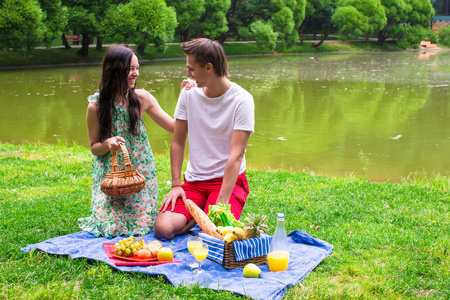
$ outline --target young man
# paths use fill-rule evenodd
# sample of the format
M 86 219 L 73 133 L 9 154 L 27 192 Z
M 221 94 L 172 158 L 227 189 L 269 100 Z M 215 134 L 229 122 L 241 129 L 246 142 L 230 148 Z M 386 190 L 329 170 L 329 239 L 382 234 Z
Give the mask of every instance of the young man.
M 182 43 L 182 47 L 186 56 L 187 76 L 196 81 L 196 86 L 188 90 L 184 88 L 180 94 L 174 117 L 175 121 L 174 133 L 170 148 L 172 179 L 172 189 L 166 196 L 161 205 L 160 212 L 155 223 L 155 233 L 158 238 L 172 239 L 177 235 L 184 234 L 195 225 L 195 221 L 185 208 L 184 203 L 185 199 L 191 199 L 207 213 L 209 206 L 220 202 L 231 205 L 231 212 L 239 219 L 249 191 L 248 184 L 245 174 L 245 153 L 249 137 L 254 131 L 254 106 L 253 97 L 245 90 L 228 79 L 227 63 L 223 47 L 216 41 L 202 38 Z M 185 145 L 189 133 L 189 158 L 183 184 L 181 176 Z

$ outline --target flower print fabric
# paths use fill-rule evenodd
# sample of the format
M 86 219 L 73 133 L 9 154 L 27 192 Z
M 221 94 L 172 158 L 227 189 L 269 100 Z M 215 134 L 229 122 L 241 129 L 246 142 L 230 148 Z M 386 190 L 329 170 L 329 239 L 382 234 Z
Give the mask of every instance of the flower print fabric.
M 136 136 L 132 135 L 129 129 L 129 122 L 128 111 L 114 104 L 116 110 L 113 114 L 113 136 L 121 136 L 126 140 L 125 144 L 128 150 L 133 169 L 137 170 L 146 178 L 146 186 L 138 193 L 126 196 L 114 197 L 108 196 L 101 191 L 100 186 L 106 174 L 112 170 L 111 151 L 103 156 L 93 156 L 93 183 L 91 205 L 91 216 L 78 219 L 78 224 L 81 229 L 92 233 L 97 236 L 104 236 L 108 238 L 114 237 L 122 235 L 128 236 L 137 235 L 144 235 L 154 230 L 154 224 L 157 214 L 157 200 L 158 196 L 156 171 L 154 159 L 148 138 L 145 126 L 142 120 L 138 120 L 138 132 Z M 120 170 L 123 170 L 123 154 L 120 150 L 117 155 Z M 98 102 L 98 93 L 88 97 L 89 102 Z

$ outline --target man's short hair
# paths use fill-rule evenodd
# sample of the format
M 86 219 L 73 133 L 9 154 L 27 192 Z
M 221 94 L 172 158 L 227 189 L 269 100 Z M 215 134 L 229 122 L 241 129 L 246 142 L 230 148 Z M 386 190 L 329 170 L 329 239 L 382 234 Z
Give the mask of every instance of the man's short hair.
M 212 64 L 215 70 L 217 77 L 229 77 L 229 74 L 227 70 L 228 66 L 224 50 L 222 46 L 218 41 L 212 40 L 205 38 L 200 38 L 189 41 L 183 42 L 181 46 L 183 50 L 186 55 L 193 55 L 196 62 L 200 64 L 203 68 L 208 62 Z

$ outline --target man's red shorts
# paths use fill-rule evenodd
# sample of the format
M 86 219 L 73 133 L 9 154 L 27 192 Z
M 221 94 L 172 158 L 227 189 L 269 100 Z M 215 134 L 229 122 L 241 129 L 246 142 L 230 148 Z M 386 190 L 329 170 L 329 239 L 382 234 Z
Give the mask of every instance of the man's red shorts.
M 209 210 L 209 205 L 215 205 L 219 194 L 223 179 L 222 178 L 203 181 L 197 181 L 191 182 L 185 181 L 182 187 L 186 194 L 186 198 L 191 200 L 195 203 L 207 213 Z M 240 218 L 249 190 L 248 182 L 244 171 L 244 173 L 238 176 L 237 180 L 229 201 L 231 205 L 231 210 L 237 221 Z M 173 212 L 184 214 L 189 222 L 192 218 L 192 217 L 185 207 L 181 198 L 178 198 Z M 168 208 L 170 210 L 170 204 Z

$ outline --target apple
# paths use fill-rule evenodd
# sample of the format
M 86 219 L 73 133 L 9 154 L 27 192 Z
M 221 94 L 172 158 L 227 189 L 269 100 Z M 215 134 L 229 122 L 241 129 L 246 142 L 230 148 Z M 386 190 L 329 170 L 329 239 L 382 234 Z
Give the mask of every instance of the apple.
M 169 248 L 163 247 L 165 248 L 160 249 L 157 256 L 158 261 L 172 261 L 173 259 L 173 251 Z

